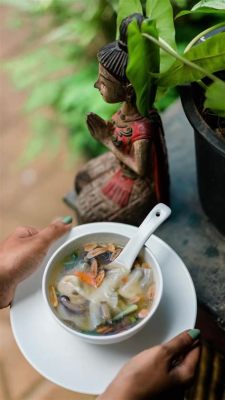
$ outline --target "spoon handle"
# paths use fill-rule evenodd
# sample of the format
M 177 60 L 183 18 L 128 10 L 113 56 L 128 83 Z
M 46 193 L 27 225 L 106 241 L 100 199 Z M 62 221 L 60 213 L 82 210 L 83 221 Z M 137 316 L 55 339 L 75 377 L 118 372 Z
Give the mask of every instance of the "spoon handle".
M 143 246 L 152 233 L 169 217 L 171 213 L 171 209 L 163 203 L 159 203 L 153 208 L 147 216 L 139 227 L 137 233 L 129 241 L 124 248 L 120 254 L 116 259 L 116 262 L 120 263 L 126 266 L 127 269 L 130 270 L 132 266 L 135 259 Z

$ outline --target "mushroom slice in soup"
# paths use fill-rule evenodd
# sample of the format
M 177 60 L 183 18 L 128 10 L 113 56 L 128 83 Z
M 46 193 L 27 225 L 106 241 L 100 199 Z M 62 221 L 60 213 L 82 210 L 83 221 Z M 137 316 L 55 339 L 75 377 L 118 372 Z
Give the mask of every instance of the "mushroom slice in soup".
M 68 310 L 75 313 L 80 314 L 84 314 L 88 309 L 88 301 L 78 294 L 76 295 L 72 295 L 72 298 L 68 298 L 70 297 L 64 295 L 60 296 L 60 301 L 63 306 Z
M 88 252 L 86 256 L 87 259 L 91 259 L 91 258 L 99 256 L 101 254 L 105 253 L 106 251 L 106 249 L 102 247 L 98 247 Z
M 65 322 L 69 327 L 82 330 L 89 330 L 89 319 L 88 312 L 83 313 L 77 312 L 72 311 L 67 308 L 61 303 L 59 303 L 58 311 L 59 315 L 63 322 Z
M 111 263 L 111 257 L 112 253 L 106 249 L 106 251 L 97 256 L 97 258 L 101 265 L 102 264 L 104 266 L 110 263 Z

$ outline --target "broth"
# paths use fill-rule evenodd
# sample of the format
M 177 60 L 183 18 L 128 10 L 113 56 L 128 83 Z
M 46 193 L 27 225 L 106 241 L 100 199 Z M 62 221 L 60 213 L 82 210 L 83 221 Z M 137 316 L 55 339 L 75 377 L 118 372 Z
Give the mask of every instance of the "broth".
M 49 280 L 49 300 L 56 315 L 68 326 L 83 333 L 99 335 L 115 334 L 127 329 L 136 324 L 148 314 L 154 299 L 155 287 L 153 272 L 151 265 L 147 264 L 139 255 L 136 259 L 130 273 L 121 276 L 115 288 L 113 285 L 113 279 L 115 283 L 116 272 L 110 264 L 119 254 L 122 248 L 112 243 L 107 244 L 103 243 L 87 243 L 81 248 L 77 249 L 71 254 L 53 266 Z M 104 280 L 106 279 L 112 283 L 112 290 L 106 295 L 104 292 Z

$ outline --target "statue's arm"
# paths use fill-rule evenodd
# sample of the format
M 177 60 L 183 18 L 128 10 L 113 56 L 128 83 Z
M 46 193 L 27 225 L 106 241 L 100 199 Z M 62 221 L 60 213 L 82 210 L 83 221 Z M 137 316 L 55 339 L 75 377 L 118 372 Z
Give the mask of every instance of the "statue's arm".
M 151 163 L 150 156 L 150 148 L 151 144 L 149 140 L 144 139 L 140 139 L 142 140 L 135 141 L 133 145 L 133 152 L 132 150 L 134 161 L 136 166 L 136 170 L 135 172 L 140 176 L 145 176 L 148 168 L 150 167 L 150 161 Z
M 125 154 L 117 147 L 114 144 L 111 140 L 107 140 L 104 144 L 111 150 L 116 157 L 133 171 L 138 175 L 142 177 L 146 175 L 146 173 L 148 166 L 150 151 L 150 143 L 148 140 L 144 139 L 143 140 L 139 140 L 135 142 L 134 143 L 130 154 Z

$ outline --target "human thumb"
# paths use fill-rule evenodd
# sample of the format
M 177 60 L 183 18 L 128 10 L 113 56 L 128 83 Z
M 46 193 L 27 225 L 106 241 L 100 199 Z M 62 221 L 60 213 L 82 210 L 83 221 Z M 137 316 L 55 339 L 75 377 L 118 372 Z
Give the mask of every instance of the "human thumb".
M 39 232 L 38 237 L 39 235 L 39 239 L 43 240 L 45 242 L 46 246 L 50 245 L 52 242 L 60 237 L 64 234 L 71 229 L 72 220 L 72 216 L 66 216 L 59 220 L 50 224 Z

